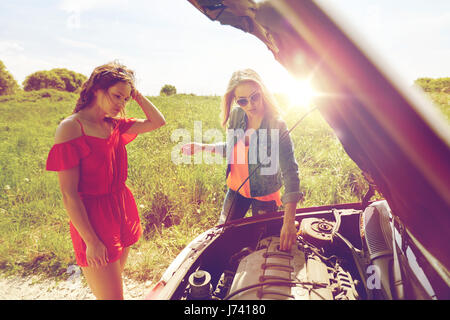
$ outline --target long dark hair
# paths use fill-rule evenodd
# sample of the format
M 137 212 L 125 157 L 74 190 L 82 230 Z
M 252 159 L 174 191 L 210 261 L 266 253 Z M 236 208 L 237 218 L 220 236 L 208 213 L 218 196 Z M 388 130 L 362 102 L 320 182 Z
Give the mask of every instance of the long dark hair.
M 135 86 L 135 77 L 134 72 L 117 61 L 114 61 L 95 68 L 88 80 L 84 82 L 81 89 L 80 96 L 72 113 L 76 113 L 90 105 L 94 98 L 94 91 L 98 89 L 106 90 L 112 86 L 119 82 L 125 82 L 129 84 L 133 93 Z

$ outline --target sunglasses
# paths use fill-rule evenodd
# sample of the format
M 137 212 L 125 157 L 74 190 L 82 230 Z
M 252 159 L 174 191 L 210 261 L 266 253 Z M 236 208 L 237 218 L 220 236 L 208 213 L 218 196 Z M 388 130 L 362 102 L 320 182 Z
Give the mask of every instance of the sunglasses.
M 236 100 L 236 102 L 240 107 L 244 107 L 248 105 L 249 101 L 250 102 L 253 104 L 257 103 L 259 102 L 261 98 L 261 94 L 258 92 L 256 92 L 247 98 L 248 97 L 240 97 L 240 98 Z

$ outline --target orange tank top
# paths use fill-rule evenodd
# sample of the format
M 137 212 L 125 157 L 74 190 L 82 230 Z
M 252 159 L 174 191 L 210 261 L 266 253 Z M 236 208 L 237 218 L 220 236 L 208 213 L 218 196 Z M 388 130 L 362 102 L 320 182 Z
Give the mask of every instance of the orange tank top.
M 249 173 L 248 168 L 248 152 L 249 146 L 246 146 L 242 139 L 235 144 L 232 157 L 233 161 L 230 165 L 230 172 L 227 178 L 227 186 L 231 189 L 235 191 L 240 187 L 244 180 L 248 177 Z M 249 180 L 248 179 L 238 192 L 242 195 L 247 198 L 251 198 L 256 199 L 262 201 L 276 201 L 277 206 L 281 206 L 282 204 L 281 200 L 280 189 L 273 193 L 265 196 L 255 197 L 251 197 Z

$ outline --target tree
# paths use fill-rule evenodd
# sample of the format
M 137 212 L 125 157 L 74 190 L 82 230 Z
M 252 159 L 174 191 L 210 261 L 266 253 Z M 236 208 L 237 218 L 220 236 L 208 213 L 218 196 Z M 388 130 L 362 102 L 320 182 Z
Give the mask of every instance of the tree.
M 177 92 L 175 86 L 167 84 L 165 85 L 164 85 L 160 91 L 160 95 L 167 95 L 165 96 L 175 95 Z
M 20 89 L 19 86 L 13 76 L 9 73 L 4 64 L 0 59 L 0 95 L 10 95 L 15 93 Z
M 58 68 L 47 71 L 38 71 L 28 76 L 23 82 L 24 90 L 28 91 L 44 89 L 48 88 L 62 91 L 75 92 L 80 88 L 82 84 L 87 78 L 83 75 L 67 69 L 61 68 Z

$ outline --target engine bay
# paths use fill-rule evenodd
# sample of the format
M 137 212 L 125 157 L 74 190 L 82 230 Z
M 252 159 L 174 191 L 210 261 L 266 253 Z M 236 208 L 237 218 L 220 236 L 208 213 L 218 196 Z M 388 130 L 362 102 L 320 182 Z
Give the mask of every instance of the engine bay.
M 164 274 L 152 293 L 158 298 L 176 300 L 357 300 L 432 299 L 448 296 L 448 288 L 440 275 L 427 260 L 420 249 L 410 237 L 400 221 L 395 220 L 386 201 L 376 201 L 362 208 L 360 204 L 348 204 L 299 209 L 296 213 L 297 239 L 289 251 L 280 250 L 280 231 L 283 219 L 282 212 L 265 216 L 243 218 L 226 225 L 216 226 L 197 236 L 177 257 Z
M 249 254 L 241 260 L 229 289 L 224 285 L 216 292 L 217 296 L 222 296 L 221 288 L 230 293 L 223 299 L 240 300 L 280 299 L 311 300 L 322 299 L 327 300 L 336 299 L 353 300 L 358 297 L 351 275 L 343 270 L 337 262 L 332 267 L 327 266 L 308 244 L 300 244 L 291 249 L 289 253 L 279 250 L 279 237 L 270 237 L 261 240 L 258 250 Z M 226 283 L 224 278 L 222 284 Z
M 313 217 L 302 219 L 298 226 L 298 234 L 296 242 L 289 251 L 283 251 L 279 249 L 280 239 L 277 234 L 270 234 L 266 228 L 264 232 L 260 232 L 255 245 L 244 246 L 231 254 L 222 271 L 215 270 L 210 263 L 199 265 L 189 276 L 181 299 L 196 300 L 214 299 L 219 300 L 355 300 L 361 298 L 357 288 L 361 281 L 353 271 L 357 269 L 353 264 L 351 253 L 341 255 L 342 243 L 333 242 L 332 234 L 337 231 L 340 219 L 328 220 L 324 218 Z M 352 211 L 354 221 L 358 215 Z

